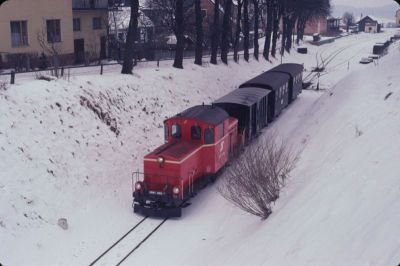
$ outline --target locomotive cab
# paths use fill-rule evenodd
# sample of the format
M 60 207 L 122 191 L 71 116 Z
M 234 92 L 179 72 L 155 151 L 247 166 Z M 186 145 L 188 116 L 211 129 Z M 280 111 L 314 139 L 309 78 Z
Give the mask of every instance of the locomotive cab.
M 134 190 L 134 211 L 146 215 L 168 217 L 180 217 L 182 204 L 210 180 L 227 161 L 237 142 L 237 119 L 231 117 L 222 109 L 215 106 L 204 105 L 193 107 L 171 118 L 164 121 L 165 143 L 144 157 L 144 171 L 143 180 L 136 183 Z

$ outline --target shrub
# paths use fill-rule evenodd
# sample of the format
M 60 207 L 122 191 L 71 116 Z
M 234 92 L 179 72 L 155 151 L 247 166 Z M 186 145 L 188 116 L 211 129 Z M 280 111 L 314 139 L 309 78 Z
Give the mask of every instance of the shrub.
M 276 135 L 272 134 L 264 139 L 255 142 L 248 146 L 240 157 L 236 158 L 231 165 L 222 179 L 218 189 L 221 195 L 226 199 L 241 209 L 247 212 L 265 219 L 271 214 L 271 204 L 278 199 L 280 190 L 284 185 L 290 173 L 294 168 L 298 158 L 287 146 L 284 141 L 277 142 Z

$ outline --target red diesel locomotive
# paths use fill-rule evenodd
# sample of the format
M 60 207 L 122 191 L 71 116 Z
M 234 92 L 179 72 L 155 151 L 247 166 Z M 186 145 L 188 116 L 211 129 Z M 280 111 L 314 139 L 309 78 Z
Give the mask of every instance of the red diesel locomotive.
M 177 217 L 181 216 L 181 205 L 207 183 L 213 180 L 214 176 L 226 163 L 238 144 L 238 119 L 229 116 L 227 112 L 220 107 L 209 105 L 202 105 L 192 107 L 173 117 L 164 121 L 165 138 L 166 143 L 144 157 L 144 180 L 135 182 L 134 199 L 134 211 L 148 216 Z
M 201 188 L 214 179 L 219 171 L 239 149 L 243 145 L 248 143 L 259 134 L 260 130 L 265 127 L 277 117 L 285 107 L 295 100 L 302 89 L 302 78 L 303 66 L 299 64 L 282 64 L 240 85 L 237 89 L 215 101 L 212 105 L 201 105 L 192 107 L 173 117 L 164 121 L 165 143 L 144 157 L 144 172 L 140 181 L 138 173 L 133 189 L 134 204 L 134 212 L 149 216 L 172 217 L 180 217 L 183 203 Z

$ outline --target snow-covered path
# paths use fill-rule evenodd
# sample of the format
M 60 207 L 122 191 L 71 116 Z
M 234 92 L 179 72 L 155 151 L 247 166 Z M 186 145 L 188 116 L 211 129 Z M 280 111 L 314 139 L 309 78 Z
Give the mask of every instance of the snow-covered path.
M 328 74 L 321 77 L 321 88 L 326 89 L 344 77 L 349 77 L 329 91 L 304 91 L 268 130 L 273 130 L 286 137 L 290 137 L 293 144 L 304 150 L 299 165 L 269 219 L 263 222 L 236 209 L 219 196 L 215 186 L 208 187 L 194 199 L 191 206 L 185 209 L 182 219 L 169 220 L 126 264 L 162 265 L 283 265 L 295 261 L 300 264 L 337 265 L 347 261 L 352 265 L 395 263 L 394 247 L 399 244 L 398 215 L 388 206 L 399 207 L 393 201 L 400 186 L 393 176 L 399 169 L 395 166 L 398 147 L 395 140 L 399 130 L 395 104 L 399 93 L 396 62 L 400 59 L 398 49 L 393 49 L 389 56 L 380 60 L 379 66 L 357 64 L 360 57 L 370 53 L 374 42 L 387 39 L 392 33 L 388 32 L 377 35 L 361 34 L 340 39 L 333 43 L 318 47 L 309 46 L 309 55 L 292 54 L 283 58 L 283 62 L 302 62 L 308 70 L 316 64 L 315 54 L 329 55 L 333 51 L 345 48 L 328 66 Z M 200 67 L 187 63 L 183 71 L 164 66 L 157 69 L 148 68 L 138 69 L 133 76 L 121 76 L 117 72 L 103 75 L 91 74 L 53 82 L 21 80 L 7 90 L 0 92 L 0 170 L 0 240 L 8 245 L 0 246 L 0 262 L 6 265 L 80 265 L 89 263 L 142 217 L 132 214 L 130 173 L 142 167 L 141 157 L 162 142 L 162 120 L 192 105 L 208 102 L 227 93 L 239 84 L 273 66 L 261 60 L 257 62 Z M 118 136 L 88 108 L 88 102 L 100 107 L 110 118 L 119 131 Z M 57 226 L 57 219 L 66 217 L 70 227 L 65 231 Z M 390 89 L 394 93 L 385 102 L 383 98 Z M 359 137 L 355 137 L 356 127 L 364 133 Z M 388 178 L 379 183 L 378 174 Z M 381 263 L 379 255 L 388 260 Z M 375 242 L 385 243 L 379 247 Z

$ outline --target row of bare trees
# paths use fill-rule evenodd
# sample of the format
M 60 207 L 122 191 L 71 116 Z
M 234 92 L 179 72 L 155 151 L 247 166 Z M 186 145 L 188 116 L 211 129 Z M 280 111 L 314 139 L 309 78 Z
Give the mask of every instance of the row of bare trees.
M 303 38 L 305 26 L 307 22 L 320 17 L 326 17 L 330 12 L 330 0 L 235 0 L 214 0 L 213 17 L 209 38 L 211 45 L 211 54 L 210 63 L 217 64 L 219 51 L 222 63 L 229 64 L 227 60 L 229 49 L 233 47 L 234 61 L 238 61 L 239 42 L 243 41 L 244 58 L 247 62 L 250 57 L 250 27 L 253 31 L 254 59 L 259 60 L 259 26 L 263 25 L 261 30 L 265 33 L 265 42 L 262 54 L 266 60 L 276 56 L 278 41 L 281 35 L 280 55 L 284 55 L 285 51 L 289 52 L 293 45 L 292 40 L 293 32 L 297 32 L 297 44 Z M 195 35 L 195 64 L 202 65 L 203 57 L 204 42 L 207 37 L 204 31 L 204 23 L 201 6 L 201 0 L 194 0 L 193 6 L 188 6 L 184 0 L 148 0 L 148 5 L 158 11 L 159 21 L 170 28 L 176 37 L 175 56 L 173 66 L 177 68 L 183 68 L 184 34 Z M 132 73 L 134 53 L 134 38 L 138 29 L 139 5 L 139 0 L 131 0 L 131 15 L 125 52 L 122 73 L 127 74 Z

